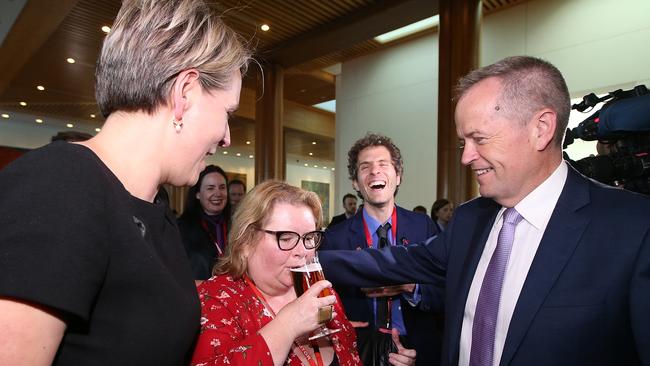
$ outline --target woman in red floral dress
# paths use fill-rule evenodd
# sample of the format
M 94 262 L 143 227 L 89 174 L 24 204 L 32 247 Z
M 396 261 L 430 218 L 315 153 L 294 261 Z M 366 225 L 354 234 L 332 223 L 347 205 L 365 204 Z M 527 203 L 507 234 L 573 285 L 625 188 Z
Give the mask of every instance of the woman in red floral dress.
M 201 331 L 192 361 L 192 365 L 309 365 L 313 366 L 336 365 L 361 365 L 357 351 L 355 333 L 335 296 L 317 297 L 323 288 L 332 286 L 328 281 L 319 281 L 297 299 L 290 270 L 304 264 L 306 258 L 313 256 L 323 234 L 316 229 L 322 226 L 322 213 L 319 198 L 313 193 L 276 181 L 270 181 L 257 185 L 242 201 L 234 217 L 227 251 L 215 268 L 216 276 L 202 283 L 198 288 L 202 308 Z M 334 310 L 332 319 L 325 324 L 330 329 L 341 329 L 335 334 L 312 341 L 307 340 L 309 333 L 319 327 L 319 313 L 331 306 Z

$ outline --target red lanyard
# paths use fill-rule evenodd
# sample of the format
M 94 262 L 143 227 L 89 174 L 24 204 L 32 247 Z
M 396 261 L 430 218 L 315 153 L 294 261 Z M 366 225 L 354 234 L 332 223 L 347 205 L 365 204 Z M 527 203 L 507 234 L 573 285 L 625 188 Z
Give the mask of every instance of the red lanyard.
M 391 217 L 391 232 L 393 239 L 393 245 L 396 245 L 397 220 L 396 211 L 396 207 L 394 207 Z M 373 247 L 373 244 L 372 235 L 369 230 L 368 226 L 362 214 L 362 216 L 367 244 L 369 248 Z
M 312 343 L 312 347 L 314 351 L 316 357 L 316 361 L 311 357 L 305 347 L 301 345 L 294 341 L 294 345 L 298 347 L 303 354 L 311 366 L 324 366 L 323 361 L 318 347 L 315 343 Z M 262 304 L 271 316 L 272 320 L 276 315 L 275 313 L 267 303 L 264 298 L 262 294 L 256 286 L 250 279 L 247 275 L 244 275 L 243 278 L 245 282 L 251 289 Z
M 227 228 L 225 220 L 222 223 L 222 230 L 224 242 L 222 247 L 219 243 L 216 236 L 216 233 L 213 233 L 205 219 L 201 219 L 201 224 L 204 229 L 208 234 L 210 238 L 213 242 L 217 248 L 218 254 L 220 257 L 223 253 L 223 248 L 224 250 L 226 245 L 227 239 Z

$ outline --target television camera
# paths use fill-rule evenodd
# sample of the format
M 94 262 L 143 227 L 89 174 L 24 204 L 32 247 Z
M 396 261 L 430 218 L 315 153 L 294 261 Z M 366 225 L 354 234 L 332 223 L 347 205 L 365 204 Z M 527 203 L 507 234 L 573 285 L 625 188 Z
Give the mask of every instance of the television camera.
M 605 102 L 601 109 L 593 113 L 575 128 L 566 130 L 563 148 L 573 143 L 576 138 L 588 141 L 598 140 L 598 155 L 584 158 L 573 162 L 565 152 L 565 159 L 581 173 L 600 182 L 610 185 L 619 186 L 628 190 L 650 195 L 650 94 L 645 85 L 640 85 L 632 89 L 624 91 L 620 89 L 598 98 L 593 92 L 585 96 L 581 102 L 573 105 L 572 109 L 587 113 L 600 103 Z

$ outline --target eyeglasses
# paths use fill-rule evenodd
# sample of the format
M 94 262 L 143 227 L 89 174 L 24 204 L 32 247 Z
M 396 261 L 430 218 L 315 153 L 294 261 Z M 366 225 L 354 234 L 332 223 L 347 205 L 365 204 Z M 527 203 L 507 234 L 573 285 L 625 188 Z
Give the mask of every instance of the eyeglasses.
M 257 229 L 268 234 L 275 235 L 279 249 L 285 251 L 289 251 L 295 248 L 298 244 L 301 238 L 306 249 L 316 249 L 320 244 L 324 235 L 323 231 L 318 230 L 306 233 L 302 236 L 296 232 L 290 231 L 276 231 L 261 229 Z

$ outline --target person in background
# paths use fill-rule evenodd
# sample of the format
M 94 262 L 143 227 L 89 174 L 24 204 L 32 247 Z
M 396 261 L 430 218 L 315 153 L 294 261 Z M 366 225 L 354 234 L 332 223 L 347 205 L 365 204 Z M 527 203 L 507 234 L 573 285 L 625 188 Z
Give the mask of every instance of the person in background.
M 431 217 L 433 221 L 437 226 L 440 232 L 444 231 L 447 225 L 451 219 L 454 211 L 453 203 L 446 198 L 442 198 L 435 201 L 432 206 L 431 211 Z
M 333 217 L 328 227 L 330 227 L 339 223 L 355 215 L 357 208 L 357 197 L 352 194 L 348 193 L 343 196 L 343 203 L 344 213 Z
M 320 261 L 329 280 L 362 286 L 419 281 L 445 285 L 445 336 L 442 365 L 504 365 L 517 366 L 540 365 L 569 366 L 650 365 L 650 199 L 641 195 L 600 184 L 585 177 L 569 166 L 562 158 L 562 142 L 570 114 L 570 96 L 565 80 L 558 69 L 546 61 L 531 56 L 513 56 L 473 71 L 459 81 L 455 114 L 456 129 L 463 148 L 461 162 L 475 173 L 481 196 L 458 207 L 445 231 L 424 243 L 400 249 L 327 252 L 320 253 Z
M 355 251 L 368 247 L 393 246 L 407 246 L 412 242 L 422 241 L 436 234 L 436 229 L 429 217 L 396 206 L 395 199 L 403 174 L 403 162 L 400 150 L 389 137 L 370 133 L 355 142 L 348 152 L 348 173 L 353 187 L 364 200 L 364 206 L 352 218 L 327 229 L 321 251 L 344 249 L 348 251 Z M 443 308 L 439 293 L 441 289 L 434 286 L 410 284 L 386 287 L 362 289 L 358 287 L 340 286 L 334 282 L 340 294 L 348 317 L 357 323 L 357 334 L 359 341 L 359 352 L 364 363 L 369 365 L 379 361 L 375 355 L 382 355 L 389 337 L 385 337 L 392 329 L 399 332 L 407 346 L 413 347 L 417 352 L 417 365 L 438 365 L 441 335 L 437 331 L 435 314 Z
M 246 193 L 246 187 L 244 182 L 238 179 L 234 179 L 229 182 L 228 187 L 229 202 L 231 207 L 233 211 L 238 205 L 243 198 Z
M 201 329 L 192 361 L 193 365 L 361 365 L 355 346 L 355 333 L 335 296 L 318 297 L 322 289 L 332 286 L 322 279 L 297 299 L 290 268 L 305 266 L 307 258 L 312 257 L 322 238 L 322 208 L 317 194 L 277 181 L 266 181 L 254 187 L 244 198 L 234 215 L 229 245 L 214 270 L 215 276 L 198 286 L 202 310 Z M 306 336 L 324 322 L 329 328 L 341 330 L 327 337 L 310 342 Z M 326 316 L 321 319 L 321 315 L 325 310 Z
M 187 255 L 195 280 L 205 280 L 210 277 L 217 258 L 223 254 L 227 245 L 228 231 L 230 224 L 230 206 L 228 200 L 228 182 L 226 174 L 219 166 L 209 165 L 200 174 L 197 183 L 188 190 L 185 209 L 178 220 L 178 225 Z
M 422 214 L 427 215 L 427 209 L 423 206 L 421 205 L 417 205 L 419 206 L 414 207 L 412 211 L 417 213 L 421 213 Z
M 199 326 L 200 305 L 175 221 L 163 205 L 153 203 L 159 186 L 164 183 L 180 186 L 194 184 L 205 165 L 205 157 L 231 142 L 227 117 L 238 107 L 242 76 L 251 55 L 238 36 L 202 0 L 125 0 L 104 40 L 95 75 L 97 103 L 106 120 L 100 132 L 88 141 L 72 143 L 58 141 L 27 153 L 0 171 L 0 365 L 182 365 L 188 362 Z

